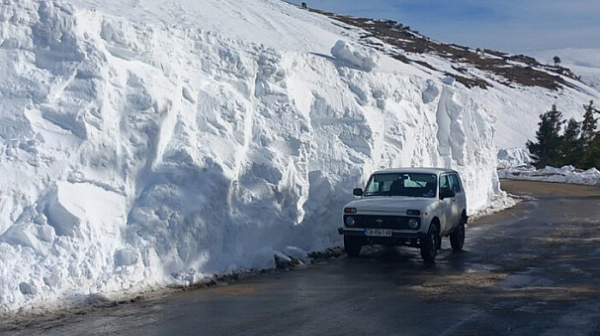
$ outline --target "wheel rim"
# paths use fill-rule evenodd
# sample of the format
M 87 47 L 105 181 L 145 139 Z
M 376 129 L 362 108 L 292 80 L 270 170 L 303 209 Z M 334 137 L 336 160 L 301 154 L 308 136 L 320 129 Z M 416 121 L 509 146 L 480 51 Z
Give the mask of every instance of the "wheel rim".
M 437 230 L 433 229 L 431 233 L 431 235 L 429 243 L 430 243 L 429 250 L 431 256 L 433 256 L 436 254 L 437 248 Z

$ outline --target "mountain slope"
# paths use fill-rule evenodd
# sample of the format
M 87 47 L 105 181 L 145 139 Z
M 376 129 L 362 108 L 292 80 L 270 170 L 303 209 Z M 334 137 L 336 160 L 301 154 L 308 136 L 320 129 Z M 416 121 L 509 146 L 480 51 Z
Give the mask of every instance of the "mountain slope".
M 571 69 L 539 62 L 533 58 L 523 55 L 514 55 L 492 50 L 475 49 L 432 40 L 407 26 L 394 21 L 350 17 L 309 9 L 311 11 L 325 15 L 338 22 L 339 26 L 355 32 L 358 27 L 359 41 L 379 50 L 393 58 L 438 78 L 449 76 L 470 89 L 470 96 L 485 108 L 489 109 L 496 118 L 495 144 L 501 149 L 524 148 L 526 141 L 534 138 L 540 115 L 548 110 L 555 103 L 566 117 L 580 119 L 582 114 L 581 103 L 600 98 L 600 93 L 591 83 L 588 76 L 582 81 Z
M 582 49 L 568 48 L 566 49 L 538 50 L 529 52 L 532 56 L 537 58 L 544 62 L 549 64 L 553 63 L 554 56 L 559 56 L 561 59 L 561 64 L 572 69 L 575 74 L 581 77 L 581 81 L 600 91 L 600 49 Z

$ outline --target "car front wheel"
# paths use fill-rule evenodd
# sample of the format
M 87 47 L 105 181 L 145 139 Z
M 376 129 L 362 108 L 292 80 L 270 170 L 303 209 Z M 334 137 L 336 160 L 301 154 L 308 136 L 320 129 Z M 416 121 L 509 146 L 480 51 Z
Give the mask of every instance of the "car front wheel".
M 344 247 L 346 252 L 350 258 L 357 258 L 360 254 L 360 252 L 362 248 L 362 244 L 361 240 L 357 237 L 347 236 L 345 234 L 344 239 Z
M 435 257 L 436 257 L 440 239 L 438 226 L 435 224 L 431 224 L 429 230 L 425 239 L 421 240 L 420 247 L 421 255 L 425 262 L 431 263 L 435 261 Z

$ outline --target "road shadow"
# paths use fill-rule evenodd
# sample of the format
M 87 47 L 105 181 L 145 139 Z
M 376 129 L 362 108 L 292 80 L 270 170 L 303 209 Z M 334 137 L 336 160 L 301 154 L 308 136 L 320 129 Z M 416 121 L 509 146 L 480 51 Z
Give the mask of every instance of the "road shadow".
M 447 273 L 466 272 L 476 270 L 489 270 L 494 266 L 482 265 L 476 262 L 476 254 L 468 250 L 456 252 L 449 248 L 444 248 L 438 252 L 438 255 L 434 263 L 428 263 L 423 260 L 420 255 L 419 249 L 406 247 L 372 245 L 363 247 L 361 254 L 358 258 L 347 258 L 344 263 L 353 268 L 363 268 L 367 269 L 371 272 L 422 272 Z

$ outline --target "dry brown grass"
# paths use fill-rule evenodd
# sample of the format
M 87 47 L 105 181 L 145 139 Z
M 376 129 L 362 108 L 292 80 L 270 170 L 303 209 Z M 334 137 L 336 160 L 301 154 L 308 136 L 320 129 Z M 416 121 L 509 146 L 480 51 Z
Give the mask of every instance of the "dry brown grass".
M 434 41 L 407 27 L 392 21 L 376 20 L 339 15 L 314 9 L 310 10 L 327 16 L 344 24 L 361 28 L 367 32 L 361 38 L 374 37 L 396 47 L 405 52 L 420 54 L 428 53 L 459 63 L 472 66 L 489 73 L 494 76 L 504 78 L 501 83 L 508 86 L 515 84 L 526 86 L 537 86 L 555 90 L 569 85 L 560 75 L 566 76 L 579 81 L 570 69 L 544 65 L 530 57 L 522 55 L 511 55 L 497 51 L 489 50 L 482 50 L 477 52 L 469 48 L 452 44 L 446 44 Z M 457 81 L 470 88 L 474 87 L 487 88 L 489 84 L 488 80 L 476 76 L 468 71 L 464 71 L 463 75 L 451 74 Z M 409 64 L 413 63 L 418 64 L 428 69 L 439 71 L 429 64 L 423 61 L 411 60 L 401 53 L 395 53 L 390 56 Z M 368 44 L 377 49 L 378 45 Z

